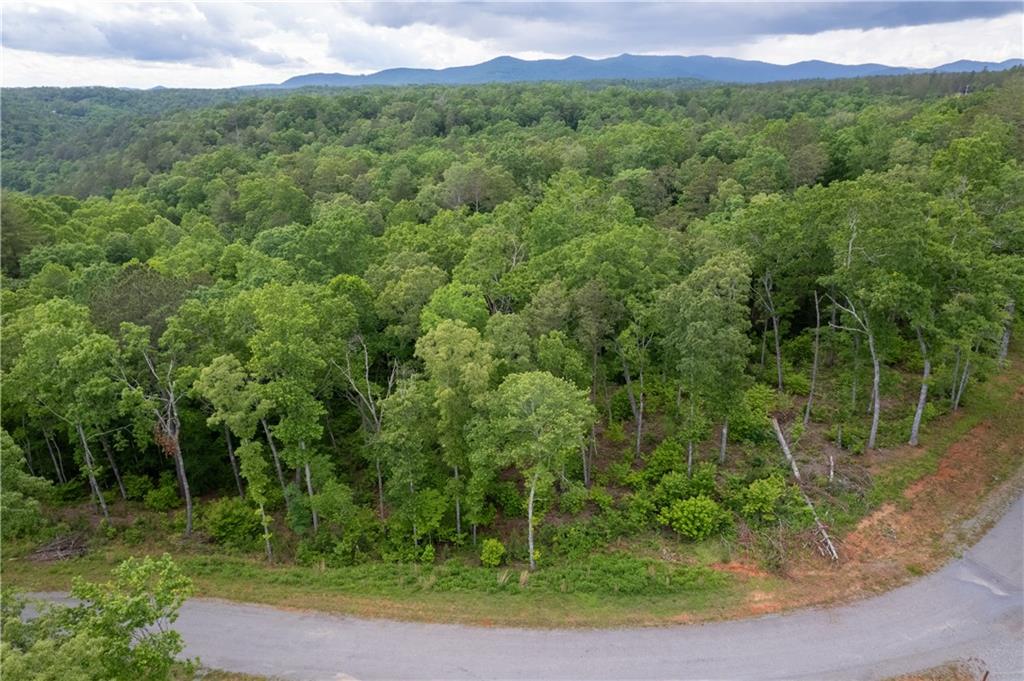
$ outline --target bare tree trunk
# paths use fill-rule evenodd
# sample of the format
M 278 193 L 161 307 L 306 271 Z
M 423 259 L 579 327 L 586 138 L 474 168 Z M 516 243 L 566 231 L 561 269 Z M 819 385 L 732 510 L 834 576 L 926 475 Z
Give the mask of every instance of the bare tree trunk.
M 773 428 L 781 448 L 790 466 L 806 505 L 811 512 L 821 538 L 819 549 L 822 554 L 836 562 L 839 557 L 836 549 L 824 525 L 820 520 L 810 499 L 801 486 L 802 480 L 796 463 L 776 418 L 772 417 Z
M 46 449 L 50 452 L 50 457 L 53 461 L 53 469 L 57 475 L 57 481 L 62 484 L 68 482 L 68 475 L 63 470 L 63 458 L 60 454 L 60 449 L 55 440 L 49 434 L 44 432 L 43 437 L 46 441 Z
M 101 435 L 100 438 L 101 444 L 115 477 L 122 500 L 127 500 L 125 488 L 111 448 L 108 440 L 105 435 Z
M 66 479 L 64 475 L 62 467 L 59 463 L 50 436 L 44 432 L 44 440 L 46 443 L 47 447 L 55 472 L 57 479 L 60 484 L 66 483 Z
M 694 426 L 695 416 L 695 402 L 692 394 L 690 397 L 690 422 L 689 426 L 690 430 L 690 437 L 688 438 L 687 449 L 687 473 L 688 477 L 692 475 L 693 459 L 694 445 L 692 437 L 692 430 Z
M 872 332 L 868 331 L 866 332 L 873 368 L 872 405 L 873 403 L 871 428 L 867 445 L 867 449 L 875 449 L 880 415 L 880 365 L 874 342 L 874 337 Z
M 926 343 L 920 328 L 916 328 L 916 332 L 924 364 L 920 392 L 910 435 L 909 444 L 912 446 L 918 446 L 919 431 L 924 409 L 926 405 L 931 368 L 931 364 Z
M 382 471 L 379 457 L 375 457 L 375 463 L 377 482 L 379 516 L 382 521 L 384 518 L 384 511 L 383 488 Z
M 225 423 L 223 427 L 229 459 L 231 467 L 236 484 L 237 490 L 240 498 L 244 498 L 244 493 L 237 462 L 234 452 L 234 448 L 229 428 Z
M 1000 345 L 1000 349 L 998 355 L 998 361 L 1000 365 L 1004 365 L 1007 359 L 1012 328 L 1014 319 L 1015 307 L 1015 301 L 1012 300 L 1007 303 L 1006 310 L 1008 315 Z
M 528 538 L 529 560 L 530 571 L 536 569 L 535 559 L 534 538 L 533 515 L 536 486 L 538 482 L 538 475 L 536 472 L 531 480 L 528 504 Z
M 310 466 L 308 462 L 304 465 L 305 471 L 305 478 L 308 495 L 312 503 L 313 497 Z M 311 510 L 314 533 L 318 532 L 319 525 L 318 518 L 318 513 L 311 503 Z
M 959 382 L 959 375 L 961 359 L 961 348 L 958 346 L 955 353 L 956 360 L 952 376 L 950 392 L 950 403 L 951 409 L 955 410 L 957 403 L 957 393 Z
M 455 499 L 456 523 L 456 529 L 457 535 L 461 535 L 461 504 L 460 493 L 456 490 Z M 453 466 L 456 484 L 458 487 L 459 481 L 459 471 L 457 466 Z
M 178 441 L 177 435 L 175 432 L 174 441 L 175 452 L 174 459 L 186 505 L 186 535 L 191 535 L 193 526 L 193 504 L 188 480 L 182 455 Z
M 722 465 L 725 463 L 727 443 L 728 439 L 728 417 L 725 417 L 721 431 L 721 438 L 719 458 L 719 464 Z
M 636 453 L 639 454 L 640 433 L 642 426 L 642 419 L 641 406 L 637 399 L 636 395 L 633 388 L 633 383 L 628 364 L 623 355 L 622 361 L 623 373 L 625 380 L 628 399 L 634 419 L 636 428 Z
M 90 449 L 81 423 L 76 423 L 75 425 L 83 450 L 83 458 L 87 475 L 92 491 L 96 497 L 104 517 L 109 523 L 109 512 L 104 497 L 95 478 L 93 457 Z
M 762 337 L 762 341 L 760 355 L 760 368 L 762 371 L 765 367 L 766 362 L 767 340 L 767 332 L 768 320 L 766 317 L 763 322 Z
M 304 441 L 300 441 L 300 449 L 303 453 L 303 456 L 306 460 L 304 464 L 305 479 L 307 491 L 310 501 L 310 507 L 314 532 L 317 533 L 319 528 L 318 514 L 315 508 L 314 499 L 314 493 L 311 478 L 311 471 L 308 459 L 305 455 L 306 448 Z
M 953 410 L 955 411 L 959 409 L 961 399 L 967 385 L 970 373 L 971 364 L 970 359 L 965 361 L 958 388 L 957 388 L 953 404 Z
M 635 451 L 637 456 L 641 454 L 642 437 L 644 420 L 645 402 L 645 398 L 644 375 L 643 366 L 641 365 L 638 376 L 639 380 L 638 409 L 636 429 L 636 434 Z
M 767 272 L 762 281 L 766 296 L 766 300 L 773 327 L 775 358 L 776 362 L 777 382 L 779 392 L 783 392 L 784 388 L 781 355 L 779 324 L 779 317 L 774 305 L 772 294 L 772 278 Z
M 803 419 L 803 424 L 805 428 L 808 424 L 811 416 L 813 400 L 816 386 L 816 381 L 818 369 L 820 341 L 820 312 L 819 297 L 815 289 L 814 296 L 816 319 L 812 367 L 809 392 L 804 414 Z
M 290 511 L 290 503 L 288 503 L 288 497 L 286 493 L 286 485 L 283 474 L 277 449 L 265 418 L 261 418 L 260 420 L 271 451 L 276 472 L 282 491 L 286 505 L 286 509 Z
M 860 348 L 859 335 L 854 334 L 854 365 L 852 377 L 851 394 L 851 411 L 856 409 L 856 404 L 858 384 L 860 359 Z

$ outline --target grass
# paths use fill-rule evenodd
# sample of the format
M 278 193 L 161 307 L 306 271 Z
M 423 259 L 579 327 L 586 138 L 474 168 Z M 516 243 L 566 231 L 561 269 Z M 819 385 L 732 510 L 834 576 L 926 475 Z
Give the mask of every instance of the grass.
M 910 485 L 924 477 L 935 473 L 943 456 L 953 444 L 960 440 L 983 421 L 989 421 L 998 427 L 1012 426 L 1012 422 L 1001 413 L 1010 407 L 1014 393 L 1021 386 L 1018 380 L 1007 380 L 1010 375 L 1004 375 L 981 385 L 972 384 L 967 395 L 966 404 L 956 416 L 947 419 L 941 426 L 926 430 L 923 434 L 924 451 L 919 455 L 891 464 L 875 475 L 867 500 L 870 507 L 876 507 L 886 502 L 906 503 L 903 493 Z M 1019 370 L 1014 370 L 1011 375 L 1020 378 Z M 1012 460 L 1007 461 L 1014 466 L 1018 463 Z M 1020 421 L 1013 420 L 1019 428 Z

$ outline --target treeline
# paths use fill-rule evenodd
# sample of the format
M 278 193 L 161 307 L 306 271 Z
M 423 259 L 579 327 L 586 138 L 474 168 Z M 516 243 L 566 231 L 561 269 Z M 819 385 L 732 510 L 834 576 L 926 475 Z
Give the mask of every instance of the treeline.
M 1024 185 L 1020 73 L 906 77 L 895 81 L 923 94 L 877 93 L 884 81 L 703 89 L 560 86 L 410 88 L 251 99 L 159 118 L 129 134 L 118 151 L 87 153 L 54 175 L 51 156 L 15 173 L 15 186 L 80 191 L 120 189 L 107 199 L 5 192 L 3 199 L 3 422 L 34 472 L 58 483 L 66 496 L 88 495 L 105 516 L 109 497 L 144 498 L 155 508 L 185 504 L 184 531 L 192 532 L 195 497 L 228 490 L 247 500 L 215 511 L 255 523 L 270 557 L 276 530 L 297 533 L 303 560 L 432 557 L 435 542 L 476 542 L 479 530 L 503 536 L 509 518 L 526 515 L 527 561 L 539 556 L 534 535 L 546 513 L 576 516 L 590 503 L 629 532 L 661 524 L 699 540 L 739 519 L 756 524 L 802 507 L 771 464 L 728 459 L 730 443 L 775 447 L 768 414 L 799 397 L 795 430 L 819 426 L 847 451 L 917 439 L 921 424 L 940 409 L 957 409 L 969 382 L 988 375 L 1004 356 L 1024 288 Z M 900 389 L 907 371 L 920 373 L 910 401 Z

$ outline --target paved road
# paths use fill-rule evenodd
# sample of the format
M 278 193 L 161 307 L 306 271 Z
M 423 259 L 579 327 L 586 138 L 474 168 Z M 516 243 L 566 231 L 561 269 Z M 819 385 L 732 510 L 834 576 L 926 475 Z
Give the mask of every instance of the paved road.
M 272 608 L 198 599 L 186 603 L 176 626 L 188 643 L 185 653 L 214 668 L 300 680 L 375 679 L 715 679 L 766 681 L 770 679 L 879 679 L 961 658 L 981 660 L 993 680 L 1024 680 L 1024 499 L 1018 499 L 995 527 L 965 555 L 938 572 L 893 592 L 845 606 L 728 622 L 660 628 L 562 631 L 483 628 L 383 621 L 281 611 Z

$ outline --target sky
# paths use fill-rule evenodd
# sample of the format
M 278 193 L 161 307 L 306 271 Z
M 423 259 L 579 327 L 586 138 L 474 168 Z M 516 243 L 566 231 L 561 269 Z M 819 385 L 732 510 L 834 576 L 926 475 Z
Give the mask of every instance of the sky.
M 366 73 L 399 66 L 437 68 L 478 63 L 504 54 L 532 60 L 580 55 L 597 59 L 622 54 L 701 54 L 784 63 L 816 59 L 848 64 L 873 62 L 896 66 L 929 67 L 961 59 L 993 61 L 1024 57 L 1024 2 L 931 2 L 635 2 L 461 3 L 101 2 L 3 2 L 0 12 L 0 82 L 4 87 L 96 85 L 146 88 L 156 86 L 209 88 L 279 82 L 296 75 L 315 72 Z

